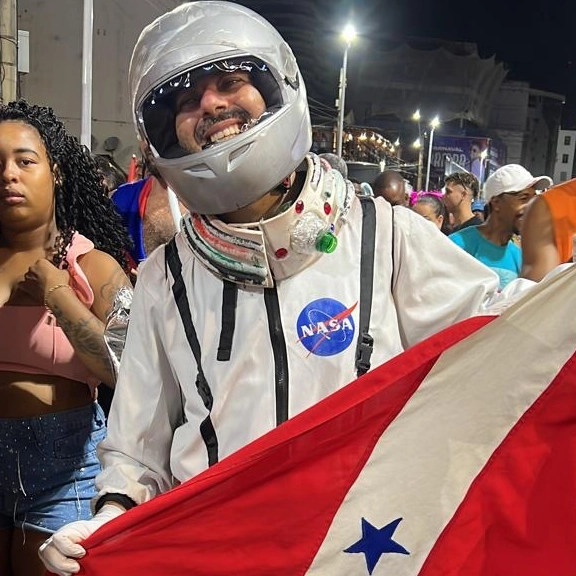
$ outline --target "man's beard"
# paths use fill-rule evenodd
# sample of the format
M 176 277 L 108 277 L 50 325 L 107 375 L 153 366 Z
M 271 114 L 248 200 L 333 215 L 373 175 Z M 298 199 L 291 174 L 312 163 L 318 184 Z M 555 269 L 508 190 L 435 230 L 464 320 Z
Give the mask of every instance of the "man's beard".
M 241 133 L 251 126 L 254 121 L 250 114 L 242 108 L 238 107 L 230 110 L 227 110 L 216 116 L 206 118 L 201 120 L 198 124 L 195 131 L 195 136 L 196 142 L 200 143 L 205 141 L 207 132 L 217 123 L 231 119 L 238 119 L 240 126 L 240 133 Z M 210 142 L 206 142 L 202 145 L 202 149 L 205 149 L 214 143 Z

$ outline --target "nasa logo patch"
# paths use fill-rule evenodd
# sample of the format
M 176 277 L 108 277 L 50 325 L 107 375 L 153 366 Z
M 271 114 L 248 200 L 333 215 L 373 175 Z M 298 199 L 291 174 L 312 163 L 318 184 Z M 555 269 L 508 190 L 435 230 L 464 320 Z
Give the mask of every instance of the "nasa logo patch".
M 340 302 L 330 298 L 322 298 L 309 303 L 299 314 L 296 327 L 299 340 L 310 353 L 320 356 L 330 356 L 338 354 L 347 349 L 353 341 L 355 333 L 355 325 L 352 314 L 358 303 L 349 308 Z

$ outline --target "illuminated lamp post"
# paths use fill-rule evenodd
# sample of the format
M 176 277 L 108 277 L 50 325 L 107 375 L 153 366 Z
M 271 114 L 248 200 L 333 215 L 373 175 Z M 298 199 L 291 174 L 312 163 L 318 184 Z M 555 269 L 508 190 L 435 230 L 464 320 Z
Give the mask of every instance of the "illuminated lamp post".
M 421 119 L 420 110 L 416 110 L 412 115 L 412 120 L 418 123 L 418 138 L 413 142 L 412 147 L 418 149 L 418 157 L 417 180 L 416 187 L 417 191 L 422 191 L 422 181 L 423 159 L 422 133 L 421 130 Z
M 342 157 L 343 128 L 344 126 L 345 100 L 347 73 L 347 69 L 348 51 L 352 42 L 356 36 L 356 32 L 352 25 L 348 24 L 342 32 L 342 37 L 346 44 L 343 57 L 343 63 L 340 73 L 339 96 L 337 104 L 338 106 L 337 145 L 337 156 Z
M 440 121 L 437 115 L 430 123 L 430 127 L 431 129 L 429 138 L 429 142 L 427 163 L 426 182 L 426 186 L 425 188 L 427 192 L 429 188 L 430 175 L 431 165 L 432 151 L 434 135 L 435 129 L 440 125 Z

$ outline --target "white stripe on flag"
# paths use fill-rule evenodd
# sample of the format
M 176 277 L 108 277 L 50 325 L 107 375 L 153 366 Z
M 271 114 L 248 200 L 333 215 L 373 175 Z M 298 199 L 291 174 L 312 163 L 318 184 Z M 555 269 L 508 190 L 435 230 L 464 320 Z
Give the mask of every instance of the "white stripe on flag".
M 566 310 L 576 310 L 576 268 L 571 268 L 561 275 L 532 290 L 529 297 L 520 301 L 496 320 L 444 353 L 396 419 L 380 439 L 370 459 L 345 499 L 308 573 L 315 576 L 343 576 L 367 574 L 365 556 L 361 553 L 348 554 L 342 552 L 361 538 L 361 517 L 379 529 L 398 518 L 403 518 L 393 536 L 394 540 L 409 551 L 409 555 L 394 553 L 382 555 L 373 572 L 374 576 L 400 576 L 417 574 L 435 541 L 463 499 L 471 483 L 517 420 L 541 394 L 573 353 L 576 341 L 576 323 L 566 315 Z

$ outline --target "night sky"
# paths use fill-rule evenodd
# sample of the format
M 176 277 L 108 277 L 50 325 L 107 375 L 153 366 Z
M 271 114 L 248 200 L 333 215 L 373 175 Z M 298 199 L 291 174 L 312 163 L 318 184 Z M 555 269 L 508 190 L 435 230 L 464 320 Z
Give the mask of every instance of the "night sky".
M 530 81 L 535 88 L 564 93 L 574 87 L 575 77 L 572 61 L 576 61 L 576 3 L 572 0 L 552 0 L 535 3 L 516 0 L 490 0 L 462 3 L 444 0 L 373 0 L 339 1 L 334 2 L 342 14 L 350 13 L 357 22 L 359 31 L 363 25 L 369 35 L 381 33 L 396 36 L 401 35 L 476 42 L 481 56 L 486 57 L 495 54 L 499 60 L 510 63 L 510 78 Z
M 504 62 L 509 66 L 508 79 L 529 81 L 532 87 L 566 95 L 569 109 L 576 109 L 576 0 L 527 0 L 485 0 L 478 2 L 461 2 L 442 0 L 332 0 L 325 4 L 323 0 L 292 0 L 291 4 L 295 5 L 313 2 L 326 6 L 324 29 L 340 30 L 348 19 L 353 21 L 359 34 L 370 42 L 407 37 L 421 37 L 472 42 L 476 42 L 481 58 L 496 55 L 497 60 Z M 266 17 L 266 7 L 257 10 Z
M 496 54 L 499 59 L 510 64 L 510 78 L 530 81 L 533 87 L 565 94 L 574 84 L 572 62 L 576 57 L 576 36 L 574 28 L 576 21 L 576 3 L 569 0 L 553 0 L 536 4 L 514 0 L 488 1 L 468 4 L 458 10 L 456 2 L 434 1 L 419 1 L 422 18 L 414 18 L 404 13 L 398 13 L 397 25 L 418 35 L 429 34 L 456 40 L 467 40 L 477 42 L 481 56 Z

